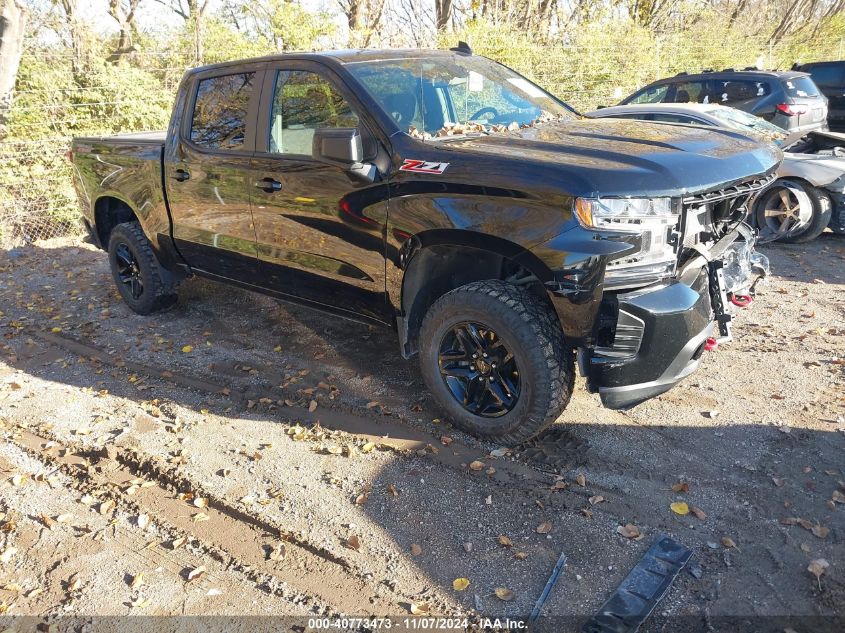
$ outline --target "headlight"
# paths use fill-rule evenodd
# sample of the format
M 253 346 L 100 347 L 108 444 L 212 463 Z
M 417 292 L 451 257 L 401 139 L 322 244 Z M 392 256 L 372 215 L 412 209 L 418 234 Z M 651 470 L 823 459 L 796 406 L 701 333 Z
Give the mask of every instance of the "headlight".
M 576 198 L 574 213 L 584 228 L 610 232 L 609 239 L 630 243 L 632 248 L 608 261 L 605 277 L 605 286 L 609 288 L 633 287 L 650 283 L 674 274 L 677 260 L 676 246 L 672 236 L 676 231 L 680 214 L 680 202 L 667 198 L 616 198 L 598 199 Z

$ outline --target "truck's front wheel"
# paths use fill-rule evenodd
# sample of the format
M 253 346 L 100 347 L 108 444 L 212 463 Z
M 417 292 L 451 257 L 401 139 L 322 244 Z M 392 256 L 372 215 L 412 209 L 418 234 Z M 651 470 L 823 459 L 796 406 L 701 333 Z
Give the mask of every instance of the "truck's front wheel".
M 572 350 L 567 346 L 554 311 L 526 289 L 495 280 L 467 284 L 444 295 L 433 304 L 423 322 L 420 337 L 420 358 L 422 373 L 428 387 L 456 425 L 467 432 L 508 445 L 519 444 L 535 436 L 556 420 L 568 403 L 574 383 L 574 366 Z
M 119 224 L 112 230 L 108 245 L 109 261 L 114 280 L 123 299 L 132 310 L 139 314 L 146 315 L 170 306 L 176 301 L 175 282 L 172 274 L 160 265 L 139 223 L 134 221 Z

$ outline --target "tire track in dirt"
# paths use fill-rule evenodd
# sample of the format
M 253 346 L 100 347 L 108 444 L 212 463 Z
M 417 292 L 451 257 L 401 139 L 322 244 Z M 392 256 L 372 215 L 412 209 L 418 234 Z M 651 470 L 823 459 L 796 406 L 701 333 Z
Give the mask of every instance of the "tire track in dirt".
M 439 438 L 388 416 L 375 417 L 323 407 L 317 412 L 308 411 L 307 407 L 281 405 L 291 410 L 295 419 L 305 424 L 318 423 L 324 428 L 343 432 L 367 442 L 372 442 L 401 453 L 422 453 L 445 466 L 466 471 L 466 465 L 475 459 L 483 459 L 486 452 L 453 439 L 447 447 L 442 446 Z M 275 403 L 283 402 L 289 395 L 285 390 L 251 390 L 249 394 L 231 389 L 212 380 L 188 375 L 183 372 L 177 374 L 161 367 L 116 358 L 98 347 L 49 332 L 33 329 L 29 334 L 47 343 L 84 357 L 136 374 L 173 383 L 179 386 L 227 398 L 241 405 L 264 398 Z M 554 479 L 553 474 L 543 468 L 556 468 L 568 463 L 577 463 L 578 459 L 569 454 L 561 455 L 562 451 L 582 451 L 581 443 L 557 440 L 555 447 L 546 447 L 545 457 L 534 465 L 527 461 L 497 459 L 495 472 L 489 477 L 500 484 L 513 485 L 518 482 L 548 486 Z M 555 462 L 547 454 L 554 448 L 559 451 Z M 538 441 L 535 446 L 543 446 Z
M 398 606 L 385 589 L 382 593 L 348 572 L 344 562 L 315 552 L 294 541 L 281 529 L 231 508 L 218 500 L 210 501 L 207 506 L 197 508 L 176 497 L 168 480 L 150 479 L 130 496 L 118 492 L 131 486 L 141 473 L 132 471 L 133 458 L 108 449 L 107 454 L 91 452 L 51 438 L 49 432 L 34 428 L 36 432 L 21 429 L 7 439 L 36 459 L 58 468 L 69 477 L 78 489 L 102 499 L 109 499 L 132 512 L 146 514 L 164 530 L 177 533 L 197 544 L 212 557 L 265 590 L 284 596 L 293 591 L 342 613 L 359 614 L 363 604 L 373 613 L 395 613 Z M 270 560 L 268 553 L 281 543 L 285 549 L 281 561 Z M 160 471 L 146 467 L 142 474 L 161 475 Z

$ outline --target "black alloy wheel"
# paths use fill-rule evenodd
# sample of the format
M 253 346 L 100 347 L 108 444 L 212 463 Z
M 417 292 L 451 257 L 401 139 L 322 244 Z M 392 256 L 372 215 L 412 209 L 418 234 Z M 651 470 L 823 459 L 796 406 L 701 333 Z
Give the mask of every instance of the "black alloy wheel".
M 139 300 L 144 291 L 143 281 L 141 275 L 139 264 L 135 256 L 127 244 L 122 242 L 117 244 L 115 252 L 117 267 L 117 274 L 120 282 L 126 286 L 133 299 Z
M 480 417 L 495 418 L 505 415 L 515 407 L 520 395 L 520 375 L 514 355 L 494 330 L 478 322 L 467 321 L 455 324 L 442 338 L 439 348 L 438 360 L 441 376 L 449 391 L 455 399 L 465 410 Z

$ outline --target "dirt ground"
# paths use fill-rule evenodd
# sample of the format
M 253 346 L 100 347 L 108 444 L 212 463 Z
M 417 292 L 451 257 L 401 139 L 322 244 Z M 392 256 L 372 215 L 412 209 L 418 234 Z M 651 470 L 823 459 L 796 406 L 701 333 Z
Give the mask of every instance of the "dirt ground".
M 0 254 L 0 613 L 45 617 L 131 614 L 293 616 L 379 615 L 406 618 L 413 612 L 441 616 L 526 618 L 562 551 L 568 561 L 542 612 L 553 631 L 576 630 L 603 603 L 660 533 L 668 534 L 694 550 L 694 562 L 679 576 L 642 631 L 717 630 L 842 630 L 845 609 L 845 240 L 827 234 L 812 244 L 764 246 L 775 274 L 759 289 L 757 300 L 735 319 L 735 341 L 705 356 L 700 370 L 673 391 L 627 412 L 607 411 L 579 380 L 571 405 L 550 432 L 532 446 L 510 452 L 452 430 L 427 394 L 415 363 L 402 360 L 393 333 L 353 324 L 250 293 L 198 280 L 184 282 L 175 308 L 148 318 L 130 313 L 114 290 L 104 254 L 80 242 L 60 241 Z M 818 579 L 807 568 L 819 558 L 830 564 Z M 626 539 L 616 529 L 630 523 L 642 538 Z M 680 501 L 696 511 L 680 516 L 669 507 Z M 470 582 L 462 592 L 452 587 L 460 577 Z

